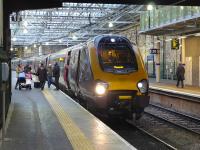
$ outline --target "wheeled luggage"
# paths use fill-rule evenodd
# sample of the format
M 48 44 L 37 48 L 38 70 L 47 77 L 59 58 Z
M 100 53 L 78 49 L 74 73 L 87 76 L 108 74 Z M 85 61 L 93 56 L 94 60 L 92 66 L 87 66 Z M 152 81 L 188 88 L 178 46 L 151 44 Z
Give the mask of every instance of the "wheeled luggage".
M 34 82 L 34 88 L 40 88 L 40 82 Z

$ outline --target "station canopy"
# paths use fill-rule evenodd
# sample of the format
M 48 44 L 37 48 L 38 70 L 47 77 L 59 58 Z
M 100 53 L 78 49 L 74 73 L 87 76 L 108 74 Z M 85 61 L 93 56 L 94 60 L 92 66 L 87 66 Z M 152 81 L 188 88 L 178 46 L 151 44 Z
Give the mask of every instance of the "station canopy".
M 28 10 L 24 10 L 16 12 L 12 12 L 10 16 L 11 42 L 12 46 L 19 46 L 44 45 L 63 45 L 72 46 L 84 42 L 89 39 L 95 36 L 102 34 L 108 34 L 112 33 L 116 34 L 130 27 L 139 23 L 140 13 L 146 9 L 146 7 L 142 5 L 111 4 L 105 4 L 83 3 L 63 3 L 63 6 L 59 8 L 46 9 Z

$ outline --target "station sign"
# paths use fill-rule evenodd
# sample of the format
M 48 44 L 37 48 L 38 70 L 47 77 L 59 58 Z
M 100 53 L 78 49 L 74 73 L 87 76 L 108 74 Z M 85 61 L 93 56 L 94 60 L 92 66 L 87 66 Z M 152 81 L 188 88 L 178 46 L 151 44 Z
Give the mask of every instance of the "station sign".
M 171 49 L 178 50 L 179 48 L 179 39 L 177 38 L 175 38 L 171 40 Z
M 147 57 L 147 61 L 153 61 L 154 59 L 154 55 L 148 55 Z
M 159 52 L 160 50 L 155 48 L 151 48 L 153 49 L 150 49 L 150 54 L 159 54 Z

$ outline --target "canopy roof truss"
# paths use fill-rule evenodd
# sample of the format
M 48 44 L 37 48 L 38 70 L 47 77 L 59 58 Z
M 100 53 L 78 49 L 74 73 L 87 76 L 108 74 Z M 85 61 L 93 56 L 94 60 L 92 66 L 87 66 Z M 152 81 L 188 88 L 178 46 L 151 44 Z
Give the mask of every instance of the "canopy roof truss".
M 102 4 L 80 3 L 63 3 L 63 7 L 59 8 L 50 9 L 32 10 L 28 10 L 17 12 L 11 13 L 10 18 L 11 38 L 13 46 L 19 45 L 26 46 L 30 46 L 34 44 L 65 45 L 71 46 L 87 40 L 97 35 L 101 34 L 105 34 L 114 33 L 122 31 L 126 27 L 138 23 L 140 11 L 141 11 L 145 8 L 142 6 L 131 5 L 111 4 Z M 113 27 L 109 26 L 112 21 Z

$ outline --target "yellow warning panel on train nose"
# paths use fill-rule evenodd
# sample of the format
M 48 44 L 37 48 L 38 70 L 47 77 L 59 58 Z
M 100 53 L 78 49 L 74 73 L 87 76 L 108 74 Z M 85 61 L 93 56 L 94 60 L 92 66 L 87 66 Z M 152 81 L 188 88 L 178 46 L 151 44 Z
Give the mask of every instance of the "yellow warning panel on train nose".
M 119 96 L 119 99 L 122 100 L 131 100 L 132 98 L 132 96 Z

